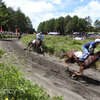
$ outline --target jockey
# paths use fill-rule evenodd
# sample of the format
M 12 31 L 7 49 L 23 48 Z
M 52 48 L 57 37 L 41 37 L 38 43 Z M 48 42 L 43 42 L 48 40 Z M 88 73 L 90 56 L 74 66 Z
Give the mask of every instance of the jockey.
M 36 40 L 33 40 L 33 43 L 35 43 L 38 39 L 43 40 L 45 38 L 41 35 L 44 33 L 41 32 L 36 35 Z
M 42 35 L 44 33 L 41 32 L 36 35 L 36 40 L 40 39 L 41 41 Z
M 93 42 L 88 43 L 83 45 L 82 49 L 84 53 L 80 58 L 79 60 L 84 61 L 84 59 L 86 59 L 89 55 L 94 53 L 94 50 L 99 43 L 100 43 L 100 39 L 95 39 L 95 41 Z

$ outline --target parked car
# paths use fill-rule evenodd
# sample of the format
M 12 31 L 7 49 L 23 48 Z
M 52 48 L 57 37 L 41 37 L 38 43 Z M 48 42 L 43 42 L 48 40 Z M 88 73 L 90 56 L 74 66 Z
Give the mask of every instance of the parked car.
M 75 37 L 74 40 L 83 40 L 83 38 L 79 37 Z
M 60 35 L 60 33 L 56 32 L 49 32 L 48 35 Z

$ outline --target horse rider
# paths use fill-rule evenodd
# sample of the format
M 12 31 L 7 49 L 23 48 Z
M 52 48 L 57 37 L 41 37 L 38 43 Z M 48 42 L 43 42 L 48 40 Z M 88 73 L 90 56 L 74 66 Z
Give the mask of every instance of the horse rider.
M 22 33 L 21 31 L 18 35 L 18 36 L 19 41 L 22 36 Z
M 34 43 L 39 39 L 42 40 L 45 38 L 42 36 L 43 32 L 39 32 L 41 33 L 36 34 L 36 40 L 31 41 Z
M 100 39 L 95 39 L 95 41 L 93 42 L 88 43 L 83 45 L 82 49 L 84 53 L 79 59 L 80 61 L 84 61 L 89 55 L 94 53 L 94 49 L 96 48 L 99 43 L 100 45 Z

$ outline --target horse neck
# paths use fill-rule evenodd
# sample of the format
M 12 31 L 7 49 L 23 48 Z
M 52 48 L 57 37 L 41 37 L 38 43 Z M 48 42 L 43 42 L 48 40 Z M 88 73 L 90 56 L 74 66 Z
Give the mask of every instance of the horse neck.
M 94 54 L 96 55 L 93 56 L 100 57 L 100 51 Z
M 94 54 L 95 61 L 98 61 L 100 56 L 100 52 L 98 52 Z
M 36 43 L 36 46 L 39 46 L 41 42 L 41 40 L 39 38 Z

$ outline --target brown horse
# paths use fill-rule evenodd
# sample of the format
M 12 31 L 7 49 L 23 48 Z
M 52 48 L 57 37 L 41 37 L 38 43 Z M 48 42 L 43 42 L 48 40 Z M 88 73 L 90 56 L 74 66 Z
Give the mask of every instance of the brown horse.
M 18 39 L 19 41 L 22 37 L 22 33 L 19 33 L 18 35 Z
M 88 59 L 86 59 L 82 62 L 79 61 L 77 57 L 76 57 L 74 53 L 78 50 L 71 49 L 73 50 L 70 50 L 63 55 L 64 56 L 66 56 L 68 58 L 65 60 L 67 69 L 68 71 L 68 63 L 75 63 L 76 62 L 79 66 L 79 68 L 80 66 L 79 71 L 75 72 L 72 76 L 72 78 L 77 75 L 82 75 L 83 74 L 83 70 L 84 70 L 91 67 L 91 65 L 92 65 L 97 61 L 100 59 L 100 51 L 95 53 L 96 54 L 90 55 L 86 58 Z
M 38 48 L 42 48 L 42 40 L 39 39 L 37 40 L 36 41 L 34 44 L 32 39 L 28 44 L 27 49 L 29 49 L 29 50 L 33 47 L 37 52 Z

